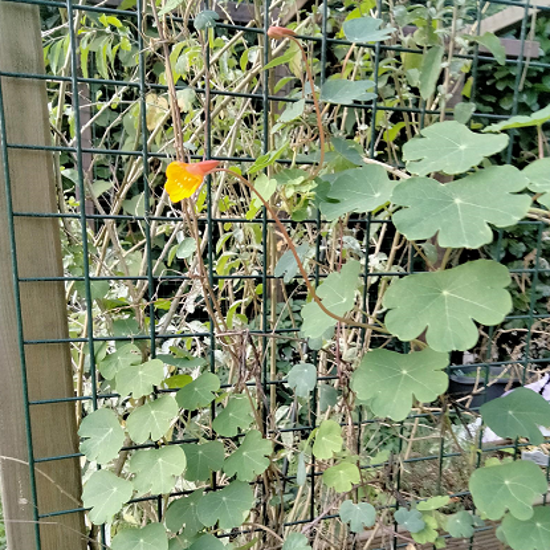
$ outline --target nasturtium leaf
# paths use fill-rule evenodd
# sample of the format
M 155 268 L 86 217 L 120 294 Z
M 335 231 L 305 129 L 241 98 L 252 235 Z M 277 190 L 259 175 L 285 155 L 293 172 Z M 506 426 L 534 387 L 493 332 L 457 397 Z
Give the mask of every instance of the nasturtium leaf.
M 387 172 L 383 167 L 375 165 L 368 165 L 346 170 L 337 175 L 331 186 L 328 197 L 332 202 L 320 202 L 320 210 L 329 221 L 351 212 L 370 212 L 390 201 L 395 184 L 388 176 Z
M 538 426 L 550 427 L 550 404 L 539 393 L 527 388 L 517 388 L 509 394 L 482 405 L 480 410 L 483 420 L 492 431 L 500 437 L 513 439 L 517 437 L 527 437 L 533 445 L 539 445 L 545 440 Z
M 110 546 L 112 550 L 168 550 L 168 540 L 166 532 L 161 523 L 153 523 L 141 528 L 132 528 L 119 531 L 113 538 Z
M 215 11 L 211 10 L 204 10 L 197 15 L 194 21 L 194 26 L 196 30 L 204 30 L 208 28 L 212 28 L 216 26 L 216 23 L 220 18 L 219 14 Z
M 207 527 L 211 527 L 219 522 L 219 528 L 223 530 L 232 529 L 241 525 L 244 521 L 254 503 L 254 497 L 252 489 L 246 482 L 234 481 L 222 489 L 207 493 L 198 504 L 197 512 L 199 520 Z
M 133 487 L 131 482 L 117 476 L 113 473 L 107 470 L 100 470 L 93 473 L 86 483 L 82 494 L 83 504 L 86 508 L 91 507 L 89 514 L 90 521 L 97 525 L 109 522 L 112 518 L 132 496 L 133 491 Z
M 523 173 L 530 182 L 529 189 L 536 193 L 543 193 L 543 195 L 536 200 L 541 203 L 550 208 L 550 158 L 543 158 L 530 163 L 523 171 Z
M 331 273 L 317 289 L 317 296 L 321 299 L 324 306 L 331 312 L 341 317 L 353 308 L 355 300 L 355 292 L 359 284 L 359 274 L 361 270 L 361 264 L 355 260 L 350 260 L 345 263 L 340 272 Z M 323 312 L 313 300 L 304 306 L 301 313 L 303 318 L 302 333 L 308 338 L 320 338 L 331 328 L 335 326 L 337 321 Z
M 351 386 L 361 400 L 370 400 L 369 405 L 376 416 L 389 417 L 397 421 L 405 419 L 409 413 L 413 404 L 413 397 L 422 402 L 431 402 L 447 390 L 448 382 L 448 376 L 442 371 L 448 364 L 448 355 L 426 348 L 422 351 L 409 354 L 404 354 L 382 349 L 371 350 L 365 355 L 361 363 L 352 376 Z
M 190 547 L 189 550 L 227 550 L 228 547 L 224 545 L 222 541 L 216 537 L 210 534 L 204 534 L 197 539 Z
M 452 538 L 469 538 L 473 536 L 475 531 L 474 526 L 475 525 L 474 518 L 471 514 L 466 511 L 460 511 L 447 517 L 445 527 Z
M 187 458 L 187 468 L 185 478 L 191 481 L 203 481 L 208 480 L 212 471 L 218 471 L 223 467 L 224 459 L 224 447 L 222 442 L 218 441 L 212 441 L 202 444 L 186 444 L 181 446 L 184 451 Z
M 215 397 L 215 393 L 220 387 L 220 380 L 214 373 L 206 372 L 201 375 L 195 380 L 187 385 L 177 392 L 176 397 L 179 406 L 186 410 L 195 410 L 199 408 L 205 407 L 211 403 Z
M 509 513 L 504 518 L 502 522 L 501 528 L 507 543 L 514 550 L 550 550 L 550 507 L 545 506 L 543 507 L 536 507 L 532 518 L 524 521 L 519 520 Z
M 285 539 L 282 550 L 311 550 L 308 539 L 304 534 L 300 533 L 290 533 Z
M 425 524 L 424 528 L 421 530 L 411 534 L 414 540 L 419 544 L 434 543 L 438 537 L 438 533 L 437 529 L 438 527 L 437 520 L 430 515 L 424 514 L 423 516 L 423 520 Z
M 294 389 L 295 393 L 298 397 L 308 397 L 311 391 L 315 388 L 317 380 L 317 371 L 314 365 L 307 363 L 301 363 L 293 366 L 289 373 L 288 372 L 287 384 L 290 388 Z
M 127 344 L 116 351 L 106 356 L 105 359 L 98 364 L 98 370 L 105 379 L 110 380 L 114 378 L 120 369 L 132 365 L 136 365 L 142 363 L 142 356 L 141 352 L 137 346 L 133 344 Z
M 379 19 L 371 17 L 361 17 L 345 21 L 343 25 L 343 31 L 347 39 L 352 42 L 364 43 L 387 40 L 391 35 L 395 29 L 392 27 L 381 28 L 383 21 Z
M 313 445 L 313 453 L 317 459 L 329 459 L 333 457 L 333 454 L 339 452 L 342 448 L 343 442 L 341 426 L 335 421 L 330 419 L 322 421 L 322 422 L 317 430 L 315 437 L 315 441 Z
M 417 175 L 424 176 L 432 172 L 443 172 L 449 174 L 457 174 L 462 173 L 479 164 L 483 159 L 504 149 L 508 143 L 509 139 L 506 135 L 491 136 L 472 132 L 466 126 L 454 121 L 447 121 L 434 124 L 420 131 L 423 137 L 416 137 L 406 143 L 403 148 L 403 157 L 407 162 L 407 169 Z
M 119 394 L 124 396 L 130 394 L 135 399 L 151 394 L 153 388 L 161 383 L 164 378 L 164 365 L 162 361 L 158 359 L 154 359 L 137 365 L 131 365 L 121 368 L 116 375 L 116 389 Z
M 469 480 L 469 487 L 475 504 L 479 512 L 486 515 L 490 520 L 497 520 L 501 518 L 507 509 L 519 520 L 527 520 L 533 516 L 533 504 L 536 498 L 547 491 L 547 484 L 544 473 L 537 465 L 529 461 L 519 460 L 514 462 L 481 468 L 474 471 Z
M 173 538 L 169 540 L 169 550 L 185 550 L 189 549 L 192 545 L 200 536 L 195 533 L 191 533 L 184 530 Z M 223 544 L 220 550 L 224 550 Z
M 138 450 L 132 457 L 129 463 L 129 471 L 135 474 L 133 481 L 134 486 L 136 490 L 141 496 L 147 493 L 156 494 L 166 494 L 171 492 L 175 484 L 175 477 L 180 476 L 184 471 L 186 467 L 186 457 L 184 451 L 178 446 L 165 446 L 158 449 Z
M 510 294 L 504 288 L 510 284 L 510 277 L 506 267 L 492 260 L 475 260 L 455 268 L 436 272 L 429 272 L 410 275 L 394 282 L 385 294 L 382 305 L 389 310 L 385 318 L 386 328 L 393 334 L 403 341 L 409 341 L 419 336 L 427 328 L 426 338 L 429 346 L 434 350 L 442 352 L 457 350 L 465 351 L 475 345 L 478 339 L 478 329 L 473 321 L 490 326 L 500 324 L 512 306 Z
M 426 53 L 422 57 L 422 63 L 420 68 L 419 85 L 420 94 L 423 100 L 427 100 L 434 94 L 436 87 L 442 68 L 442 62 L 444 51 L 444 47 L 437 45 L 428 49 Z
M 238 449 L 226 459 L 223 468 L 225 473 L 230 477 L 236 475 L 238 480 L 243 481 L 253 481 L 255 477 L 263 473 L 269 466 L 271 460 L 267 457 L 273 452 L 273 446 L 272 442 L 262 438 L 262 434 L 256 430 L 250 430 L 246 435 Z
M 281 257 L 277 263 L 274 270 L 274 277 L 283 277 L 284 282 L 288 284 L 298 273 L 299 269 L 294 255 L 291 250 L 287 250 Z M 303 263 L 310 249 L 309 244 L 307 243 L 303 243 L 296 247 L 296 251 L 301 262 Z
M 320 96 L 320 100 L 324 102 L 339 104 L 350 104 L 354 101 L 368 101 L 376 98 L 376 94 L 371 92 L 365 91 L 374 88 L 374 82 L 369 80 L 363 80 L 353 81 L 342 79 L 334 79 L 325 82 L 321 88 Z
M 506 120 L 490 125 L 483 130 L 485 132 L 498 132 L 510 129 L 527 127 L 540 126 L 550 120 L 550 105 L 535 112 L 528 116 L 522 115 L 518 115 Z
M 461 102 L 455 105 L 453 115 L 456 121 L 462 124 L 467 124 L 475 111 L 476 107 L 475 103 Z
M 348 492 L 351 490 L 353 485 L 360 482 L 360 473 L 358 468 L 355 464 L 347 463 L 346 461 L 326 469 L 322 476 L 323 482 L 329 487 L 339 493 Z
M 428 499 L 424 501 L 418 502 L 417 509 L 420 511 L 432 511 L 447 505 L 450 503 L 450 497 L 444 495 L 441 496 L 435 496 Z
M 96 461 L 100 464 L 105 464 L 117 457 L 120 450 L 124 442 L 124 432 L 120 425 L 117 415 L 111 409 L 103 408 L 95 411 L 83 419 L 79 428 L 78 433 L 82 438 L 88 438 L 81 442 L 80 447 L 81 452 L 91 461 Z
M 499 37 L 497 37 L 494 33 L 487 31 L 482 36 L 468 35 L 467 38 L 468 40 L 476 42 L 485 47 L 489 50 L 496 60 L 500 65 L 504 65 L 506 61 L 506 51 L 504 46 Z
M 339 510 L 339 514 L 342 521 L 350 524 L 350 530 L 355 533 L 362 532 L 367 527 L 371 527 L 374 525 L 376 517 L 376 509 L 369 503 L 363 502 L 356 504 L 351 500 L 347 500 L 342 503 Z
M 187 534 L 193 534 L 199 532 L 204 526 L 198 517 L 197 512 L 198 505 L 203 497 L 203 490 L 197 490 L 190 495 L 177 498 L 171 502 L 166 511 L 165 520 L 166 526 L 172 533 L 177 533 L 184 527 Z
M 509 165 L 490 167 L 458 180 L 444 184 L 430 178 L 413 178 L 403 181 L 393 190 L 392 201 L 397 205 L 405 207 L 393 214 L 393 221 L 397 229 L 410 240 L 429 239 L 437 233 L 437 240 L 441 247 L 460 248 L 464 247 L 474 249 L 493 241 L 493 232 L 489 223 L 497 227 L 505 227 L 514 225 L 528 213 L 532 198 L 524 194 L 514 194 L 525 188 L 528 182 L 524 175 L 514 167 Z
M 328 408 L 336 405 L 338 401 L 338 391 L 332 386 L 328 384 L 321 384 L 318 386 L 319 396 L 319 405 L 321 412 L 325 412 Z
M 229 401 L 227 405 L 224 409 L 214 420 L 212 424 L 213 429 L 220 435 L 226 437 L 233 437 L 237 435 L 240 429 L 244 430 L 248 428 L 253 419 L 252 411 L 250 402 L 246 396 L 238 395 L 240 396 L 233 396 Z
M 422 531 L 426 526 L 423 516 L 418 510 L 410 510 L 410 511 L 403 507 L 399 509 L 395 512 L 394 517 L 397 522 L 404 527 L 411 533 L 416 533 Z
M 126 426 L 128 433 L 133 441 L 138 444 L 144 443 L 149 439 L 156 441 L 162 438 L 169 429 L 172 422 L 178 413 L 179 409 L 175 399 L 170 395 L 166 395 L 153 401 L 148 402 L 134 410 L 129 416 L 127 420 Z

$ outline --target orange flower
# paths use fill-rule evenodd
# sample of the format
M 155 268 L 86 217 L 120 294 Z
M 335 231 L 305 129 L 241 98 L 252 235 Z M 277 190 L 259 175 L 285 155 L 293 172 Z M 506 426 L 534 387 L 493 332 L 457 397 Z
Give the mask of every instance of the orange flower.
M 267 35 L 271 38 L 279 40 L 290 37 L 296 36 L 296 33 L 292 30 L 285 27 L 277 26 L 272 26 L 267 30 Z
M 200 186 L 205 176 L 212 171 L 218 166 L 219 162 L 212 160 L 193 163 L 187 163 L 175 161 L 170 163 L 166 171 L 167 178 L 165 189 L 168 193 L 172 202 L 178 202 L 185 198 L 191 197 Z

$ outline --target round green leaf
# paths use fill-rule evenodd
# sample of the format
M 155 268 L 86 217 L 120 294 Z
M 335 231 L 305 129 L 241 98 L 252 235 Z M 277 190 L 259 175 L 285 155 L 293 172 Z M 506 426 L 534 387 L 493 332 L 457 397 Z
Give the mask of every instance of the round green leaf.
M 199 520 L 197 513 L 198 504 L 203 497 L 203 490 L 198 490 L 188 496 L 180 497 L 170 503 L 166 512 L 165 521 L 167 528 L 172 532 L 176 533 L 185 527 L 185 532 L 189 535 L 197 533 L 204 527 L 203 523 Z
M 356 504 L 349 500 L 345 500 L 340 507 L 339 514 L 342 521 L 350 524 L 350 530 L 353 532 L 358 533 L 364 530 L 364 528 L 372 527 L 374 525 L 376 517 L 376 509 L 369 503 L 363 502 Z
M 329 487 L 335 490 L 335 492 L 340 493 L 349 492 L 354 484 L 360 483 L 360 473 L 358 467 L 354 464 L 344 462 L 326 469 L 322 476 L 323 482 Z
M 206 372 L 201 375 L 195 380 L 187 385 L 177 392 L 176 397 L 179 406 L 186 410 L 195 410 L 209 405 L 215 398 L 215 392 L 220 389 L 220 380 L 214 373 Z
M 285 539 L 282 550 L 311 550 L 308 539 L 304 534 L 300 533 L 290 533 Z
M 124 432 L 119 423 L 116 413 L 110 409 L 104 408 L 95 411 L 82 420 L 78 433 L 83 438 L 88 438 L 80 443 L 80 451 L 91 461 L 96 461 L 100 464 L 105 464 L 117 457 L 120 450 L 124 442 Z
M 142 356 L 141 352 L 137 346 L 133 344 L 127 344 L 115 352 L 107 355 L 105 359 L 98 364 L 98 370 L 105 379 L 110 380 L 114 378 L 120 369 L 132 365 L 136 365 L 142 363 Z
M 170 428 L 171 424 L 178 413 L 179 409 L 174 397 L 167 395 L 156 400 L 148 402 L 134 410 L 129 416 L 127 420 L 126 426 L 128 433 L 134 442 L 138 444 L 144 443 L 149 439 L 156 441 L 162 438 Z
M 181 445 L 187 458 L 187 464 L 186 479 L 192 481 L 204 481 L 208 480 L 212 471 L 218 471 L 223 467 L 224 459 L 224 447 L 222 442 L 218 441 L 213 441 L 202 444 L 189 444 Z
M 253 419 L 252 411 L 250 403 L 246 396 L 235 396 L 230 399 L 228 404 L 225 408 L 214 420 L 212 424 L 213 429 L 220 435 L 227 437 L 233 437 L 238 434 L 239 428 L 244 429 L 248 428 Z
M 509 514 L 504 517 L 501 528 L 507 543 L 513 550 L 550 550 L 550 508 L 549 506 L 535 508 L 533 517 L 527 520 L 522 521 Z
M 539 393 L 527 388 L 518 388 L 505 396 L 482 405 L 480 411 L 484 421 L 494 433 L 504 438 L 527 437 L 533 445 L 539 445 L 545 440 L 538 426 L 550 427 L 550 405 Z
M 489 135 L 477 134 L 471 131 L 465 126 L 455 121 L 446 121 L 431 125 L 420 132 L 423 137 L 417 137 L 407 142 L 403 148 L 403 157 L 407 162 L 407 169 L 413 173 L 424 176 L 432 172 L 443 172 L 447 174 L 457 174 L 466 172 L 471 168 L 478 165 L 483 159 L 500 151 L 507 146 L 509 140 L 507 135 Z
M 473 536 L 475 531 L 474 526 L 474 517 L 469 513 L 465 511 L 461 511 L 447 517 L 445 527 L 449 534 L 454 538 L 469 538 Z
M 272 452 L 273 448 L 272 442 L 264 439 L 259 431 L 255 430 L 251 430 L 246 435 L 238 449 L 226 459 L 223 468 L 225 473 L 230 477 L 234 475 L 241 481 L 253 481 L 255 477 L 263 473 L 269 467 L 270 461 L 268 457 Z
M 317 430 L 315 437 L 315 441 L 313 445 L 313 453 L 316 458 L 323 459 L 329 459 L 333 457 L 333 454 L 338 452 L 342 449 L 343 439 L 341 434 L 342 430 L 341 426 L 336 421 L 328 419 L 323 421 Z
M 410 511 L 405 508 L 399 508 L 394 515 L 395 520 L 401 525 L 406 528 L 409 532 L 413 533 L 417 533 L 422 531 L 426 526 L 423 516 L 418 510 L 410 510 Z
M 329 202 L 320 202 L 321 213 L 329 220 L 333 220 L 343 215 L 354 212 L 366 213 L 376 209 L 391 200 L 395 182 L 389 179 L 387 172 L 383 167 L 374 165 L 368 165 L 340 172 L 335 178 L 328 193 Z
M 411 178 L 400 183 L 393 192 L 392 201 L 397 205 L 406 207 L 394 213 L 393 221 L 399 231 L 410 240 L 429 239 L 437 233 L 437 240 L 441 247 L 459 248 L 464 247 L 473 249 L 489 243 L 493 240 L 493 232 L 489 223 L 497 227 L 507 227 L 515 224 L 526 215 L 531 204 L 531 197 L 521 194 L 513 194 L 525 188 L 528 182 L 522 173 L 513 166 L 494 166 L 477 172 L 459 180 L 444 184 L 429 178 Z
M 133 490 L 132 483 L 117 476 L 113 473 L 107 470 L 101 470 L 93 473 L 86 483 L 82 494 L 83 504 L 85 508 L 92 507 L 89 513 L 89 517 L 93 524 L 98 525 L 109 522 L 113 517 L 132 496 Z
M 139 529 L 126 529 L 116 534 L 111 543 L 111 550 L 168 550 L 168 541 L 166 532 L 163 526 L 158 523 L 153 523 Z
M 129 464 L 129 471 L 135 474 L 133 482 L 136 490 L 141 495 L 148 493 L 155 494 L 166 494 L 171 492 L 175 484 L 175 477 L 181 475 L 186 467 L 186 457 L 184 451 L 178 446 L 164 446 L 159 449 L 139 450 L 132 457 Z
M 254 502 L 254 496 L 251 487 L 246 483 L 238 481 L 234 481 L 221 490 L 210 492 L 203 497 L 198 504 L 197 512 L 199 520 L 207 527 L 211 527 L 218 523 L 220 529 L 225 530 L 232 529 L 241 525 L 244 521 Z
M 197 533 L 189 533 L 185 530 L 169 540 L 169 550 L 186 550 L 191 547 L 192 544 L 197 541 L 198 537 Z
M 506 267 L 492 260 L 476 260 L 452 269 L 442 271 L 413 274 L 394 282 L 386 292 L 383 301 L 384 307 L 390 310 L 386 315 L 385 322 L 388 330 L 403 341 L 409 341 L 419 336 L 427 328 L 426 336 L 428 345 L 436 351 L 466 350 L 475 345 L 478 339 L 478 329 L 473 320 L 485 325 L 491 326 L 501 323 L 512 306 L 510 294 L 504 289 L 510 282 L 510 276 Z
M 408 354 L 400 354 L 396 352 L 380 349 L 368 352 L 352 376 L 351 386 L 361 400 L 372 400 L 368 403 L 375 415 L 382 417 L 389 417 L 397 421 L 405 419 L 411 410 L 414 396 L 420 402 L 431 402 L 447 390 L 448 382 L 448 376 L 442 371 L 448 364 L 448 355 L 444 353 L 438 353 L 428 347 L 420 352 Z
M 350 104 L 354 101 L 367 101 L 377 98 L 376 94 L 371 92 L 365 91 L 374 88 L 374 81 L 366 80 L 351 81 L 343 79 L 333 79 L 324 83 L 321 89 L 320 97 L 320 101 L 338 104 Z
M 393 27 L 380 28 L 383 22 L 382 20 L 371 17 L 361 17 L 353 19 L 344 22 L 343 27 L 344 34 L 349 41 L 363 43 L 387 40 L 395 30 Z
M 295 393 L 298 397 L 309 397 L 311 391 L 315 388 L 317 380 L 317 371 L 314 365 L 307 363 L 301 363 L 293 366 L 288 375 L 287 384 L 290 388 L 294 389 Z
M 425 524 L 423 529 L 415 533 L 411 533 L 414 540 L 420 544 L 434 543 L 438 537 L 438 527 L 437 520 L 433 517 L 431 515 L 423 514 L 423 520 Z
M 212 535 L 208 534 L 204 534 L 197 539 L 191 546 L 189 550 L 227 550 L 227 547 L 217 538 Z
M 197 533 L 204 527 L 197 514 L 197 507 L 203 496 L 203 491 L 199 490 L 186 497 L 180 497 L 172 501 L 168 507 L 164 519 L 166 526 L 172 533 L 176 533 L 185 527 L 185 532 L 189 535 Z
M 548 486 L 544 474 L 537 465 L 529 461 L 520 460 L 510 463 L 481 468 L 473 472 L 470 478 L 469 487 L 475 504 L 481 514 L 485 514 L 490 520 L 497 520 L 501 518 L 507 509 L 519 520 L 527 520 L 533 516 L 533 503 L 540 495 L 546 492 Z
M 136 365 L 131 365 L 121 368 L 116 375 L 116 389 L 119 394 L 124 395 L 131 395 L 136 399 L 151 394 L 155 386 L 159 385 L 164 380 L 164 365 L 161 360 L 155 359 Z

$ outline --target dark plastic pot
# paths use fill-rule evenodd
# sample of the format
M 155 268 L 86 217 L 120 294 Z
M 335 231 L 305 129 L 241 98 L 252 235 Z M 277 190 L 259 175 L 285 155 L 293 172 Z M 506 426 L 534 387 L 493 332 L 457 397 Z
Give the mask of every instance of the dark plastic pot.
M 472 408 L 480 407 L 484 403 L 499 397 L 508 389 L 516 387 L 520 385 L 520 380 L 514 378 L 510 378 L 509 371 L 501 377 L 502 373 L 505 371 L 504 367 L 489 367 L 489 379 L 490 385 L 482 391 L 485 386 L 485 368 L 476 366 L 469 366 L 467 365 L 455 370 L 455 373 L 459 370 L 463 373 L 472 373 L 468 376 L 458 374 L 451 374 L 449 378 L 449 385 L 448 394 L 457 399 L 462 398 L 471 394 L 475 387 L 477 391 L 473 397 L 470 406 Z M 479 372 L 479 376 L 478 383 L 476 388 L 476 373 Z

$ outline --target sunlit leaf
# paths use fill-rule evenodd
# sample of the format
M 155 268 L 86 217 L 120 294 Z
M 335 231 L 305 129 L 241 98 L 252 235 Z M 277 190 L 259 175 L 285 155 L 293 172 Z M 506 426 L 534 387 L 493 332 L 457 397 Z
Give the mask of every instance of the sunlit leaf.
M 156 494 L 166 494 L 171 492 L 174 487 L 176 479 L 175 478 L 183 473 L 186 467 L 186 457 L 184 452 L 180 446 L 165 446 L 158 449 L 138 450 L 132 457 L 129 463 L 129 471 L 135 474 L 133 481 L 135 488 L 141 496 L 147 493 Z
M 240 526 L 245 519 L 254 502 L 254 497 L 252 489 L 246 482 L 235 481 L 222 489 L 208 493 L 202 498 L 198 504 L 197 513 L 200 520 L 206 527 L 211 527 L 218 523 L 220 529 L 225 530 L 231 529 Z
M 179 409 L 174 397 L 166 395 L 153 401 L 148 402 L 134 410 L 127 419 L 126 427 L 129 435 L 135 443 L 140 444 L 144 443 L 149 439 L 156 441 L 162 438 L 169 429 L 172 422 L 178 413 Z
M 354 464 L 343 462 L 325 470 L 322 477 L 324 483 L 338 493 L 349 492 L 354 484 L 360 483 L 360 473 L 358 467 Z
M 333 454 L 338 452 L 342 449 L 343 439 L 341 434 L 343 429 L 341 427 L 336 421 L 329 419 L 321 421 L 322 422 L 317 430 L 313 447 L 313 454 L 320 459 L 329 459 L 333 457 Z
M 321 299 L 324 306 L 331 312 L 339 316 L 343 315 L 353 308 L 355 300 L 355 292 L 359 284 L 359 274 L 361 270 L 361 264 L 355 260 L 350 260 L 345 263 L 340 272 L 331 273 L 317 289 L 317 296 Z M 319 338 L 336 324 L 336 320 L 324 313 L 313 300 L 302 308 L 302 333 L 308 338 Z
M 449 174 L 457 174 L 462 173 L 479 164 L 483 159 L 504 149 L 508 143 L 508 136 L 504 135 L 494 136 L 474 133 L 465 126 L 455 121 L 446 121 L 431 125 L 420 132 L 423 137 L 416 137 L 406 143 L 403 147 L 403 157 L 407 162 L 407 169 L 413 173 L 424 176 L 432 172 L 443 172 Z
M 350 524 L 350 531 L 357 533 L 363 532 L 364 528 L 372 527 L 374 525 L 376 517 L 376 509 L 369 503 L 365 502 L 361 502 L 357 504 L 350 500 L 347 500 L 342 503 L 339 510 L 339 514 L 342 521 Z
M 510 129 L 527 127 L 540 126 L 550 120 L 550 105 L 535 112 L 528 116 L 524 115 L 518 115 L 497 123 L 490 125 L 483 130 L 485 132 L 497 132 Z
M 91 461 L 96 461 L 100 464 L 104 464 L 116 458 L 124 442 L 124 432 L 120 425 L 117 415 L 111 409 L 103 408 L 95 411 L 83 419 L 78 431 L 79 436 L 86 439 L 80 443 L 80 451 Z
M 115 475 L 115 474 L 107 470 L 100 470 L 93 473 L 85 484 L 82 496 L 84 507 L 92 507 L 89 513 L 89 517 L 93 524 L 98 525 L 109 522 L 113 517 L 132 496 L 133 490 L 132 483 Z
M 366 213 L 374 210 L 388 202 L 391 198 L 395 183 L 388 178 L 387 171 L 382 167 L 372 164 L 340 172 L 332 184 L 327 196 L 332 202 L 320 202 L 321 213 L 329 220 L 333 220 L 343 215 L 354 212 Z
M 272 453 L 273 447 L 272 442 L 262 438 L 261 432 L 254 430 L 250 430 L 245 437 L 237 450 L 226 459 L 223 468 L 225 473 L 230 477 L 236 475 L 238 480 L 243 481 L 252 481 L 269 467 L 270 461 L 268 457 Z
M 224 447 L 222 442 L 218 441 L 213 441 L 201 444 L 189 444 L 181 445 L 187 458 L 187 468 L 185 476 L 186 480 L 199 481 L 204 481 L 208 480 L 212 471 L 218 471 L 223 467 L 224 459 Z
M 544 474 L 538 466 L 530 461 L 519 460 L 514 462 L 481 468 L 474 471 L 469 480 L 469 487 L 476 507 L 481 514 L 485 514 L 490 520 L 499 520 L 508 509 L 514 517 L 520 520 L 527 520 L 533 516 L 533 504 L 538 497 L 547 491 L 548 485 Z
M 493 240 L 493 232 L 489 223 L 497 227 L 505 227 L 514 225 L 527 214 L 531 203 L 531 197 L 521 194 L 514 194 L 525 188 L 528 182 L 521 172 L 512 166 L 494 166 L 477 172 L 459 180 L 444 184 L 429 178 L 411 178 L 400 183 L 393 192 L 392 201 L 397 205 L 406 207 L 394 213 L 393 221 L 399 231 L 410 240 L 429 239 L 437 233 L 438 244 L 442 247 L 460 248 L 464 247 L 473 249 L 489 243 Z
M 315 388 L 317 380 L 317 371 L 314 365 L 307 363 L 301 363 L 294 365 L 288 374 L 287 380 L 287 384 L 290 388 L 294 389 L 295 393 L 298 397 L 309 397 L 311 391 Z
M 404 341 L 409 341 L 417 337 L 427 329 L 426 337 L 428 345 L 436 351 L 466 350 L 475 345 L 478 339 L 478 329 L 474 321 L 484 325 L 492 326 L 501 323 L 512 306 L 511 298 L 505 288 L 510 282 L 510 276 L 506 267 L 492 260 L 476 260 L 452 269 L 410 275 L 393 283 L 385 294 L 383 304 L 389 310 L 385 318 L 386 327 L 393 334 Z
M 132 528 L 119 531 L 112 540 L 110 546 L 112 550 L 168 550 L 168 540 L 166 532 L 162 524 L 157 523 L 153 523 L 141 528 Z
M 369 406 L 376 415 L 382 417 L 389 417 L 398 421 L 406 418 L 411 409 L 414 397 L 421 402 L 432 402 L 440 395 L 446 391 L 448 384 L 448 376 L 442 371 L 448 364 L 448 355 L 426 348 L 422 351 L 409 354 L 402 354 L 388 350 L 380 349 L 369 351 L 364 357 L 361 363 L 352 376 L 351 386 L 361 400 L 369 400 Z
M 550 427 L 550 405 L 539 393 L 527 388 L 517 388 L 509 394 L 482 405 L 480 411 L 484 421 L 492 431 L 500 437 L 513 439 L 517 437 L 527 437 L 533 445 L 539 445 L 545 440 L 538 426 Z

